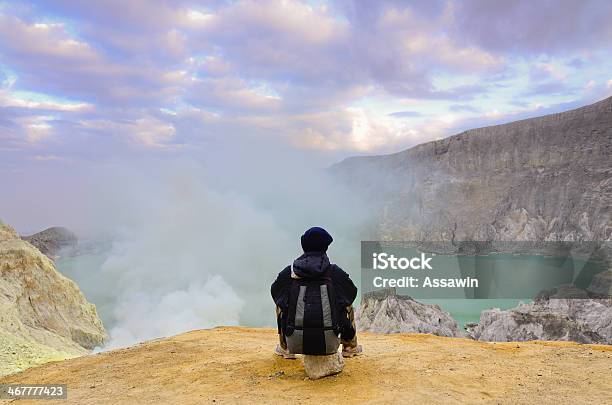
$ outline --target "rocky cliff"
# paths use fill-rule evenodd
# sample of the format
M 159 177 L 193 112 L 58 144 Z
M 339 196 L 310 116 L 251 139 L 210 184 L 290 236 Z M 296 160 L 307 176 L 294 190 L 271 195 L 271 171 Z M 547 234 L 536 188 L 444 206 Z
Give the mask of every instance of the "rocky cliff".
M 63 227 L 51 227 L 35 234 L 28 236 L 23 236 L 22 238 L 34 246 L 44 254 L 53 259 L 57 256 L 60 250 L 64 248 L 76 246 L 78 240 L 75 234 Z
M 552 299 L 548 300 L 538 300 L 529 304 L 522 304 L 512 310 L 502 311 L 496 308 L 483 311 L 478 324 L 467 324 L 467 333 L 469 337 L 478 340 L 500 342 L 538 340 L 549 340 L 572 341 L 584 343 L 612 344 L 612 300 L 598 299 Z
M 470 130 L 448 138 L 420 145 L 392 155 L 349 158 L 331 168 L 332 172 L 374 202 L 380 202 L 375 208 L 376 213 L 370 238 L 382 240 L 462 240 L 501 241 L 612 240 L 612 97 L 591 105 L 561 113 L 494 126 Z
M 478 324 L 468 324 L 466 328 L 468 336 L 477 340 L 503 342 L 508 341 L 546 340 L 576 341 L 582 343 L 612 344 L 612 298 L 606 298 L 612 296 L 612 270 L 597 274 L 587 289 L 581 289 L 574 286 L 564 286 L 540 293 L 532 303 L 519 305 L 515 308 L 505 311 L 495 308 L 483 311 Z
M 13 229 L 0 222 L 0 364 L 0 373 L 10 372 L 13 364 L 15 369 L 53 359 L 84 354 L 105 341 L 107 336 L 94 306 L 86 300 L 76 284 L 59 273 L 50 259 L 29 243 L 21 239 Z
M 361 303 L 355 314 L 355 320 L 358 330 L 379 333 L 428 333 L 441 336 L 455 337 L 460 335 L 456 322 L 448 313 L 443 311 L 438 305 L 431 305 L 418 302 L 409 297 L 397 295 L 395 289 L 391 288 L 365 294 L 362 297 Z

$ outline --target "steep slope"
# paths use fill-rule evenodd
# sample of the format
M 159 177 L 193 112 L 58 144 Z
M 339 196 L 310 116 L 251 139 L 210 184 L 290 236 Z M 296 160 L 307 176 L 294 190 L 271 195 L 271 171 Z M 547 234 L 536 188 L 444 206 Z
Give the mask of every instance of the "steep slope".
M 33 246 L 20 238 L 12 228 L 0 222 L 0 360 L 2 373 L 10 372 L 12 368 L 19 369 L 31 364 L 38 364 L 49 359 L 85 354 L 95 347 L 102 344 L 107 337 L 94 305 L 87 302 L 76 284 L 56 271 L 52 261 Z
M 612 97 L 594 104 L 566 112 L 494 126 L 470 130 L 448 138 L 420 145 L 392 155 L 350 158 L 332 167 L 331 171 L 355 188 L 355 192 L 370 196 L 381 204 L 376 209 L 379 215 L 374 221 L 371 238 L 386 240 L 486 240 L 501 241 L 524 240 L 612 240 Z
M 494 403 L 499 404 L 536 403 L 565 404 L 610 402 L 612 391 L 608 378 L 612 365 L 612 347 L 561 342 L 498 343 L 494 344 L 463 339 L 409 334 L 377 335 L 364 333 L 359 336 L 365 351 L 362 356 L 347 359 L 344 371 L 338 375 L 314 381 L 306 379 L 300 360 L 285 360 L 271 354 L 278 337 L 274 329 L 224 328 L 201 330 L 138 345 L 130 348 L 48 364 L 0 379 L 0 383 L 67 383 L 69 404 L 108 404 L 157 403 L 191 404 L 212 403 L 276 403 L 281 404 L 304 403 Z

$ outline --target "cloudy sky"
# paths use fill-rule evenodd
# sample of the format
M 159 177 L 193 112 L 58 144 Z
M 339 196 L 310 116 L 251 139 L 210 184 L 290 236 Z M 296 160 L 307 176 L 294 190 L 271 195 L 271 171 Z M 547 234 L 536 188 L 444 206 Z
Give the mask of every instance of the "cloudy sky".
M 0 172 L 4 178 L 28 166 L 43 169 L 59 165 L 77 167 L 105 159 L 152 155 L 175 156 L 220 148 L 239 148 L 252 142 L 268 142 L 308 151 L 326 164 L 353 154 L 392 152 L 465 129 L 560 111 L 596 101 L 612 94 L 612 1 L 537 1 L 319 1 L 182 1 L 142 0 L 60 1 L 0 2 Z

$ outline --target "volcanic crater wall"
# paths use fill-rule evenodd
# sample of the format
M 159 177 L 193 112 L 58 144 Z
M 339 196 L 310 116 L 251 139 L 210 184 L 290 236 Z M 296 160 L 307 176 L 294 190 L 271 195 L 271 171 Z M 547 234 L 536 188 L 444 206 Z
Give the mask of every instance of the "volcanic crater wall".
M 349 158 L 332 167 L 331 171 L 354 189 L 356 193 L 364 193 L 378 203 L 371 238 L 383 240 L 479 240 L 506 241 L 521 240 L 553 241 L 612 240 L 611 210 L 612 198 L 612 97 L 594 104 L 566 112 L 494 126 L 469 130 L 448 138 L 423 144 L 392 155 Z
M 97 346 L 101 346 L 107 339 L 107 335 L 94 305 L 87 301 L 75 283 L 58 272 L 50 259 L 29 243 L 21 239 L 12 228 L 0 222 L 0 374 L 7 373 L 47 361 L 85 354 Z

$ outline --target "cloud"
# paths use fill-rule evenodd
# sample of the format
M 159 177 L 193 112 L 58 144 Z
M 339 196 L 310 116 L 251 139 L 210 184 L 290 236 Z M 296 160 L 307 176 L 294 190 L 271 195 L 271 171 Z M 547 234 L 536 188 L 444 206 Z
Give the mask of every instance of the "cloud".
M 185 39 L 177 28 L 188 24 L 189 16 L 186 7 L 189 2 L 178 0 L 171 2 L 156 0 L 145 1 L 137 0 L 126 2 L 115 0 L 92 0 L 85 3 L 66 0 L 60 0 L 45 4 L 37 4 L 35 15 L 61 15 L 78 26 L 79 35 L 89 42 L 95 43 L 108 54 L 116 54 L 131 60 L 137 55 L 146 60 L 155 60 L 156 64 L 167 65 L 174 63 L 177 59 L 186 55 L 187 50 L 184 43 Z
M 442 21 L 438 19 L 431 20 L 424 18 L 404 6 L 404 8 L 386 7 L 375 12 L 376 18 L 357 18 L 351 27 L 352 41 L 360 50 L 355 52 L 359 65 L 365 69 L 369 78 L 391 94 L 404 97 L 453 99 L 459 94 L 465 95 L 469 93 L 482 93 L 487 89 L 483 85 L 457 86 L 451 89 L 438 89 L 433 85 L 431 71 L 459 73 L 464 72 L 479 72 L 483 74 L 496 71 L 502 59 L 472 46 L 461 45 L 451 37 L 438 30 Z M 366 2 L 353 3 L 353 9 L 368 8 Z
M 142 103 L 160 102 L 176 94 L 178 84 L 184 79 L 180 71 L 168 71 L 145 64 L 126 64 L 114 60 L 92 45 L 76 38 L 70 34 L 65 24 L 59 23 L 29 23 L 12 16 L 0 15 L 0 47 L 3 57 L 3 61 L 18 72 L 17 84 L 20 88 L 85 100 L 100 103 Z
M 414 117 L 419 117 L 423 115 L 423 114 L 417 111 L 399 111 L 397 112 L 389 113 L 388 116 L 399 118 Z
M 54 134 L 54 130 L 53 125 L 54 117 L 46 115 L 20 115 L 14 116 L 9 119 L 2 119 L 0 114 L 0 128 L 4 127 L 0 134 L 0 141 L 3 146 L 8 146 L 10 150 L 11 148 L 24 149 L 32 149 L 34 146 L 40 148 L 42 143 L 49 140 Z M 0 113 L 4 112 L 0 108 Z
M 378 152 L 448 135 L 449 121 L 474 116 L 493 103 L 501 113 L 514 109 L 522 96 L 525 107 L 534 102 L 561 102 L 560 98 L 587 99 L 585 83 L 609 80 L 605 68 L 611 64 L 606 45 L 610 29 L 600 23 L 609 13 L 607 2 L 563 2 L 558 8 L 545 3 L 508 2 L 402 1 L 367 2 L 343 0 L 313 3 L 294 0 L 238 1 L 110 1 L 71 2 L 62 0 L 5 5 L 0 12 L 0 78 L 0 124 L 9 147 L 40 148 L 38 155 L 96 158 L 117 155 L 124 156 L 145 151 L 182 153 L 225 142 L 236 148 L 247 137 L 263 137 L 322 153 Z M 433 116 L 429 126 L 420 121 Z
M 553 63 L 547 62 L 537 62 L 529 66 L 529 74 L 530 80 L 534 81 L 551 80 L 562 81 L 567 78 L 567 72 L 564 71 L 563 68 Z
M 220 78 L 214 78 L 198 79 L 194 80 L 186 100 L 195 105 L 212 110 L 219 111 L 226 113 L 251 114 L 259 112 L 272 112 L 280 107 L 282 100 L 277 96 L 264 93 L 267 90 L 262 86 L 250 86 L 242 79 L 235 77 L 222 77 Z
M 44 116 L 40 116 L 32 119 L 24 119 L 22 120 L 26 135 L 28 143 L 37 143 L 48 138 L 51 134 L 52 127 L 48 122 L 53 118 Z
M 149 147 L 161 148 L 168 147 L 176 147 L 176 145 L 171 143 L 177 132 L 172 124 L 162 121 L 152 116 L 143 116 L 137 119 L 127 119 L 119 121 L 96 119 L 79 121 L 80 129 L 87 131 L 97 132 L 102 134 L 107 133 L 112 133 L 116 136 L 122 136 L 144 146 Z
M 39 101 L 30 99 L 26 97 L 20 97 L 5 90 L 0 90 L 0 107 L 18 109 L 37 110 L 41 111 L 76 112 L 80 112 L 92 110 L 93 106 L 91 103 L 64 101 L 44 100 Z
M 582 1 L 578 0 L 544 1 L 535 2 L 526 0 L 509 1 L 468 0 L 459 2 L 452 2 L 452 34 L 467 43 L 473 43 L 495 53 L 508 52 L 523 54 L 561 54 L 578 50 L 590 50 L 600 47 L 606 47 L 612 40 L 612 29 L 609 22 L 612 18 L 612 3 L 605 0 Z
M 562 81 L 548 81 L 532 85 L 528 90 L 523 93 L 523 95 L 528 96 L 557 95 L 565 95 L 572 94 L 575 90 L 575 88 Z
M 63 158 L 53 155 L 37 155 L 33 157 L 34 160 L 39 161 L 59 161 L 63 160 Z
M 473 106 L 466 104 L 453 104 L 449 106 L 449 110 L 453 112 L 465 112 L 474 113 L 479 112 L 479 109 Z

